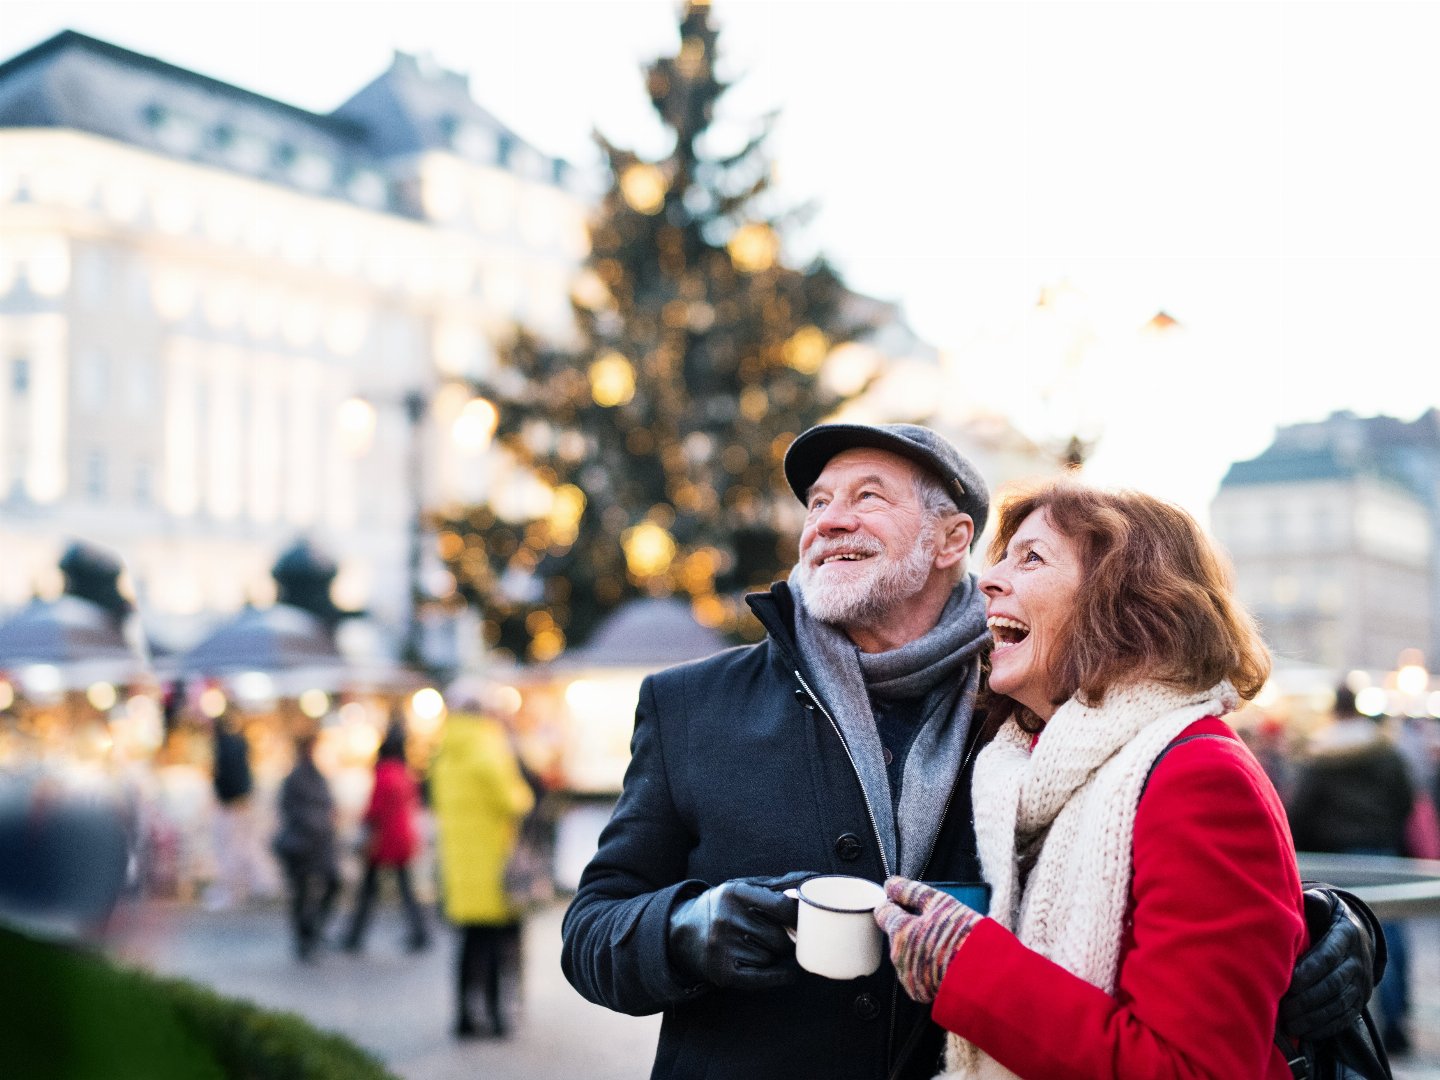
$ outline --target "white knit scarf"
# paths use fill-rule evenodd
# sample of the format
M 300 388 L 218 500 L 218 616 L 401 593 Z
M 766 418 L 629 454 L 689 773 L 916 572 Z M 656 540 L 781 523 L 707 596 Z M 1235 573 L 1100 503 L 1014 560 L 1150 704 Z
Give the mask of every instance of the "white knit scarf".
M 973 786 L 977 846 L 984 876 L 993 888 L 990 916 L 1012 931 L 1023 944 L 1109 994 L 1114 991 L 1132 868 L 1134 819 L 1141 788 L 1157 755 L 1186 727 L 1205 716 L 1222 716 L 1238 706 L 1238 697 L 1228 681 L 1202 692 L 1184 692 L 1146 681 L 1113 688 L 1099 707 L 1087 707 L 1073 698 L 1056 710 L 1037 743 L 1011 720 L 977 758 Z M 950 1036 L 944 1078 L 997 1080 L 1015 1075 L 965 1039 Z M 1035 861 L 1027 878 L 1022 879 L 1020 861 L 1026 854 Z

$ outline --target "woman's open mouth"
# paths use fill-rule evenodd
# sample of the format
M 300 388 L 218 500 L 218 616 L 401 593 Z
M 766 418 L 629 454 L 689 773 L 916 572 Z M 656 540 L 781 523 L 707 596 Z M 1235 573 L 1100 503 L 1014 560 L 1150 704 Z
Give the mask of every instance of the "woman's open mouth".
M 1030 635 L 1030 628 L 1020 621 L 1004 616 L 992 616 L 987 619 L 987 626 L 996 642 L 991 655 L 997 655 L 1023 642 Z

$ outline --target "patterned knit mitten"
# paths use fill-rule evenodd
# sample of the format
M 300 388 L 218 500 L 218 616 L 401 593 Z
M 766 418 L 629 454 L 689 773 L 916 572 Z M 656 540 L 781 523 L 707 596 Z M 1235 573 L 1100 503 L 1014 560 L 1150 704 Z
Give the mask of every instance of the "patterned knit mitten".
M 950 961 L 973 927 L 984 916 L 946 894 L 920 882 L 900 877 L 890 877 L 884 885 L 889 901 L 879 906 L 875 913 L 876 921 L 889 937 L 890 955 L 901 984 L 910 997 L 921 1004 L 934 1001 Z

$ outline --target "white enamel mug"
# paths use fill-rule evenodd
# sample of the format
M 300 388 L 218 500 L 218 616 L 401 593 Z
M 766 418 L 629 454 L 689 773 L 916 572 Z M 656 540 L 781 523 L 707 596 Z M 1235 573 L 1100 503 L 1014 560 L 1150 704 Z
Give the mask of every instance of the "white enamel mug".
M 883 954 L 884 935 L 874 920 L 874 909 L 886 900 L 883 886 L 867 879 L 846 875 L 827 875 L 808 879 L 797 888 L 786 892 L 800 900 L 795 935 L 797 962 L 806 970 L 831 979 L 848 980 L 871 974 L 879 968 Z

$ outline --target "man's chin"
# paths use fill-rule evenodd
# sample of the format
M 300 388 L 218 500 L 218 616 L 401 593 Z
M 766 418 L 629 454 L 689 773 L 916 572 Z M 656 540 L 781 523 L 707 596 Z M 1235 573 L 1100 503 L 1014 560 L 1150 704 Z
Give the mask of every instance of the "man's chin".
M 802 587 L 805 604 L 810 613 L 819 621 L 843 627 L 862 621 L 871 615 L 870 609 L 873 599 L 869 587 L 853 587 L 841 589 L 811 583 L 809 588 Z

